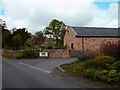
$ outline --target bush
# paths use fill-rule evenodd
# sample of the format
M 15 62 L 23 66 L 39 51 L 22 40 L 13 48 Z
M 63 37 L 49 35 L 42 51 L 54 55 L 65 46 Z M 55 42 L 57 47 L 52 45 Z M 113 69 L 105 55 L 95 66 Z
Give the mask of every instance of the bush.
M 96 56 L 94 59 L 96 63 L 101 64 L 106 63 L 110 63 L 110 64 L 116 61 L 115 60 L 113 57 L 109 56 Z
M 77 64 L 73 66 L 73 71 L 74 73 L 78 73 L 82 72 L 85 68 L 84 64 L 80 63 Z
M 104 55 L 112 56 L 113 57 L 117 59 L 118 61 L 120 58 L 120 41 L 116 42 L 107 42 L 102 44 L 100 50 Z
M 108 74 L 109 77 L 113 77 L 117 76 L 117 71 L 115 70 L 110 70 Z
M 83 62 L 89 59 L 90 59 L 94 58 L 90 55 L 82 55 L 78 57 L 77 61 Z
M 38 52 L 37 52 L 33 50 L 25 50 L 21 52 L 17 55 L 16 59 L 17 57 L 17 59 L 26 58 L 38 58 Z
M 96 68 L 97 66 L 96 62 L 93 60 L 87 60 L 85 63 L 86 68 Z
M 108 77 L 107 79 L 108 76 L 106 75 L 110 72 L 106 70 L 99 70 L 95 72 L 94 75 L 94 80 L 98 80 L 107 81 Z
M 120 72 L 120 61 L 118 61 L 114 63 L 109 67 L 112 69 L 116 70 Z
M 94 76 L 94 80 L 99 80 L 103 82 L 108 83 L 110 84 L 120 86 L 117 84 L 120 84 L 119 81 L 120 83 L 120 78 L 116 70 L 108 70 L 110 71 L 104 70 L 99 71 L 95 72 Z
M 98 56 L 94 58 L 95 63 L 96 61 L 97 67 L 97 68 L 102 69 L 104 69 L 109 70 L 109 66 L 114 62 L 115 62 L 115 59 L 110 56 Z
M 84 69 L 85 71 L 85 65 L 83 63 L 79 63 L 75 61 L 76 62 L 73 62 L 69 64 L 62 65 L 62 66 L 66 71 L 68 73 L 72 75 L 75 75 L 78 74 L 76 75 L 80 74 Z
M 23 57 L 22 53 L 18 53 L 16 57 L 16 59 L 22 59 Z
M 84 77 L 93 79 L 94 77 L 94 73 L 97 71 L 94 69 L 86 69 L 86 71 L 85 69 L 83 73 L 82 71 L 82 76 L 84 76 Z

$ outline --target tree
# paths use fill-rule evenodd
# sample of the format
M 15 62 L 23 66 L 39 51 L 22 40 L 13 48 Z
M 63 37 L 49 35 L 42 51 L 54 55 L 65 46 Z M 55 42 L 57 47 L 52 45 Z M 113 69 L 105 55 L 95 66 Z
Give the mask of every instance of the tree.
M 20 28 L 20 29 L 12 30 L 15 31 L 13 32 L 13 39 L 12 40 L 13 40 L 13 47 L 16 47 L 16 49 L 20 49 L 25 46 L 24 45 L 27 39 L 30 38 L 30 35 L 26 29 L 26 28 Z M 18 41 L 20 41 L 18 46 Z M 18 40 L 17 42 L 14 41 Z M 17 45 L 17 46 L 16 46 Z
M 64 21 L 60 21 L 58 20 L 54 19 L 50 22 L 49 26 L 48 26 L 44 29 L 44 33 L 48 38 L 52 37 L 53 38 L 55 49 L 58 45 L 60 45 L 58 46 L 63 45 L 63 40 L 66 30 L 66 25 L 62 22 Z
M 20 34 L 18 34 L 14 36 L 13 37 L 12 39 L 16 50 L 20 49 L 20 47 L 22 40 L 22 36 L 21 38 Z
M 6 48 L 7 49 L 11 47 L 12 45 L 12 38 L 11 40 L 12 36 L 11 32 L 7 29 L 5 28 L 7 27 L 6 22 L 1 19 L 0 20 L 0 32 L 2 33 L 0 38 L 2 39 L 2 48 Z M 0 41 L 0 43 L 1 43 L 1 42 Z
M 50 37 L 50 39 L 49 37 L 45 46 L 46 49 L 53 49 L 54 48 L 53 45 L 54 45 L 53 38 Z
M 2 31 L 2 48 L 10 48 L 11 47 L 13 43 L 12 40 L 12 35 L 10 31 L 6 29 L 3 28 Z
M 45 41 L 45 38 L 42 32 L 43 31 L 39 31 L 35 33 L 35 39 L 38 46 L 42 45 Z
M 39 49 L 37 45 L 35 43 L 35 39 L 33 38 L 28 38 L 25 43 L 25 47 L 24 45 L 25 50 L 38 50 Z

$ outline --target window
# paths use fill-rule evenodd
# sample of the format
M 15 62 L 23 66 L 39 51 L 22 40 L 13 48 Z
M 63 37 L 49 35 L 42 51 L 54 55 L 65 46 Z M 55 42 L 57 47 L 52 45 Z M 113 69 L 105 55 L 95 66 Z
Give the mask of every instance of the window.
M 69 31 L 66 32 L 69 33 Z
M 71 43 L 71 49 L 73 49 L 73 43 Z

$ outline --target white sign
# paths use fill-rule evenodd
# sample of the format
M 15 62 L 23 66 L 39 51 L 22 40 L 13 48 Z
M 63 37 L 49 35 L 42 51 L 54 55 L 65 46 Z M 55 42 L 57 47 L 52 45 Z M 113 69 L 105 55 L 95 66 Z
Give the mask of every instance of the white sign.
M 41 57 L 48 57 L 48 52 L 40 52 L 39 55 Z

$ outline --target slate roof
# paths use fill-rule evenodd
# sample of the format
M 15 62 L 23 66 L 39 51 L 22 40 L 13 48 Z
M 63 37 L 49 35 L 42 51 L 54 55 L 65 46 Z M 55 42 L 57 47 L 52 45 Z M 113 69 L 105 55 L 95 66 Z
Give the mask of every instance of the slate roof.
M 76 33 L 78 35 L 75 35 L 79 37 L 84 36 L 99 36 L 97 37 L 101 36 L 99 37 L 103 36 L 107 36 L 110 37 L 108 36 L 113 37 L 120 37 L 120 28 L 118 31 L 118 28 L 106 28 L 92 27 L 72 27 L 70 28 L 74 28 L 73 29 Z

